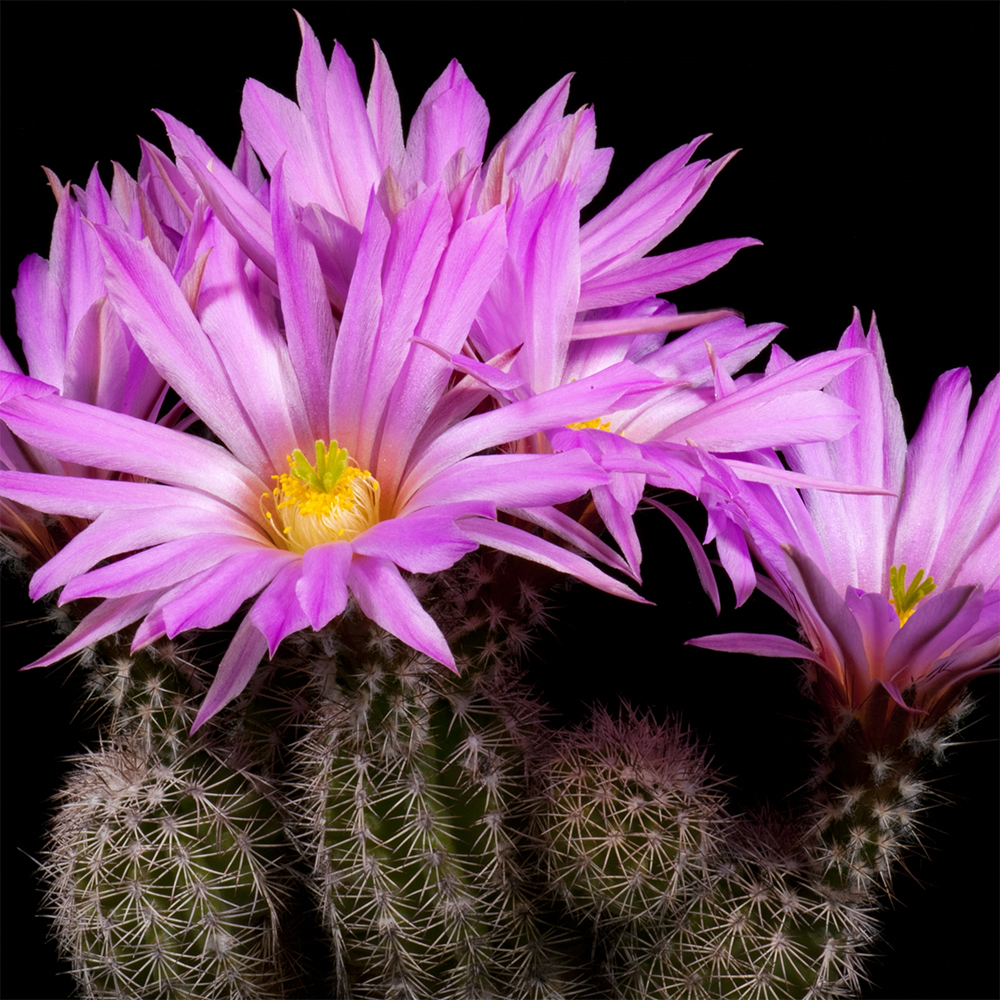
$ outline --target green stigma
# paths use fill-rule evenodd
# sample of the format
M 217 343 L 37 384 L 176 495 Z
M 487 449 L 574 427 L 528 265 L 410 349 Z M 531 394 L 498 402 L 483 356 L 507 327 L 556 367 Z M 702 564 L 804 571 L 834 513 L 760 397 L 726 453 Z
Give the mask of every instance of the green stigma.
M 318 492 L 329 493 L 336 487 L 348 465 L 348 453 L 346 449 L 341 449 L 335 439 L 327 446 L 320 440 L 315 440 L 315 464 L 310 464 L 302 451 L 296 448 L 289 460 L 290 474 L 306 485 L 310 486 Z
M 900 621 L 900 627 L 904 624 L 914 612 L 918 603 L 926 596 L 936 589 L 936 585 L 930 576 L 923 580 L 925 570 L 919 569 L 908 587 L 905 582 L 907 567 L 905 563 L 897 567 L 890 567 L 889 574 L 891 595 L 890 602 L 895 609 Z

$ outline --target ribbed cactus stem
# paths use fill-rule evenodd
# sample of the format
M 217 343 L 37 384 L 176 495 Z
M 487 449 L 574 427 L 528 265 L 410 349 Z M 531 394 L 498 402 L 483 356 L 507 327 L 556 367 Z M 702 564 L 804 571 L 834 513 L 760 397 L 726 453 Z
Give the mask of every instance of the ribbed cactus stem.
M 339 695 L 320 706 L 296 757 L 296 772 L 308 775 L 303 794 L 290 796 L 291 808 L 299 811 L 306 848 L 312 854 L 325 922 L 342 949 L 338 962 L 357 996 L 415 997 L 476 996 L 488 990 L 495 932 L 504 891 L 514 863 L 511 816 L 525 800 L 525 778 L 520 749 L 481 690 L 475 674 L 460 680 L 406 647 L 377 636 L 372 654 L 351 672 L 341 665 Z
M 860 715 L 847 714 L 834 726 L 825 726 L 819 741 L 826 753 L 817 770 L 812 798 L 812 823 L 828 885 L 873 895 L 888 885 L 899 857 L 920 838 L 920 814 L 926 809 L 930 798 L 923 772 L 930 763 L 942 763 L 945 752 L 972 706 L 969 700 L 958 700 L 932 721 L 893 704 L 887 692 L 876 688 Z M 867 725 L 875 713 L 884 723 L 877 726 Z
M 701 752 L 678 726 L 628 712 L 617 718 L 599 709 L 588 727 L 560 734 L 540 764 L 541 787 L 535 817 L 539 837 L 544 844 L 549 874 L 571 910 L 585 918 L 659 919 L 665 912 L 676 908 L 708 879 L 708 866 L 716 847 L 717 829 L 724 816 L 717 780 Z
M 726 814 L 718 780 L 689 736 L 672 723 L 662 724 L 628 711 L 617 718 L 598 710 L 589 727 L 559 735 L 544 765 L 544 776 L 536 817 L 551 879 L 577 917 L 589 917 L 595 928 L 609 995 L 626 1000 L 654 998 L 791 998 L 848 996 L 857 988 L 861 957 L 874 935 L 867 894 L 824 884 L 822 866 L 808 853 L 806 830 L 798 820 L 740 821 Z
M 856 996 L 861 974 L 861 962 L 875 933 L 869 906 L 855 894 L 831 889 L 816 878 L 811 865 L 783 830 L 766 821 L 734 823 L 710 883 L 689 902 L 676 920 L 659 926 L 636 922 L 621 926 L 611 954 L 615 997 L 624 1000 L 683 997 L 695 1000 L 754 997 L 764 1000 L 796 1000 Z
M 189 692 L 167 656 L 142 653 L 95 668 L 94 681 L 113 680 L 104 690 L 114 709 L 101 749 L 79 757 L 60 796 L 44 868 L 59 948 L 70 962 L 82 995 L 89 998 L 161 997 L 190 999 L 283 997 L 286 975 L 277 949 L 278 911 L 283 889 L 284 834 L 271 791 L 262 780 L 228 763 L 207 732 L 192 740 L 186 735 L 198 702 Z

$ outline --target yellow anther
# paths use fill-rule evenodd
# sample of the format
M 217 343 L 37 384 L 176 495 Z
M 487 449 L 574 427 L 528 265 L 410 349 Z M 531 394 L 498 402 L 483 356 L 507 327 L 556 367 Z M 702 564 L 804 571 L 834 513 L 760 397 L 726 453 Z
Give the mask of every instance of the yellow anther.
M 292 551 L 302 552 L 313 546 L 333 541 L 350 540 L 378 521 L 379 484 L 370 472 L 351 464 L 346 449 L 341 449 L 335 440 L 326 445 L 318 439 L 315 443 L 316 464 L 310 463 L 298 448 L 288 457 L 289 472 L 271 476 L 278 483 L 272 492 L 274 512 L 282 523 L 279 530 L 284 542 Z M 264 513 L 271 528 L 277 532 L 278 526 L 271 512 Z
M 568 429 L 576 430 L 591 429 L 599 429 L 605 431 L 610 431 L 610 421 L 604 420 L 600 418 L 595 418 L 588 421 L 575 422 L 566 425 Z

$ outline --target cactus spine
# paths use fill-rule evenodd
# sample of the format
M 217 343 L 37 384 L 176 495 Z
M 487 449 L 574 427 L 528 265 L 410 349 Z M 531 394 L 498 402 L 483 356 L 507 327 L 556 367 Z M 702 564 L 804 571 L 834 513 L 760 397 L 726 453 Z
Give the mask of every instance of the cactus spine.
M 277 912 L 282 893 L 282 824 L 265 781 L 227 762 L 228 753 L 212 745 L 209 734 L 190 740 L 187 736 L 198 702 L 183 687 L 176 660 L 144 652 L 132 657 L 118 650 L 110 662 L 98 661 L 92 672 L 92 684 L 114 708 L 100 749 L 80 756 L 59 798 L 45 870 L 57 938 L 83 996 L 97 998 L 150 997 L 191 1000 L 282 997 L 285 974 L 277 954 Z
M 574 980 L 584 990 L 577 954 L 544 919 L 523 833 L 528 787 L 524 749 L 539 726 L 540 710 L 520 687 L 509 666 L 511 642 L 483 592 L 491 577 L 480 562 L 471 562 L 464 577 L 433 581 L 445 590 L 431 603 L 442 617 L 450 643 L 460 653 L 460 678 L 377 629 L 351 618 L 340 623 L 336 664 L 318 672 L 317 687 L 325 692 L 294 751 L 290 771 L 301 776 L 288 801 L 298 825 L 300 848 L 312 864 L 315 892 L 335 948 L 338 996 L 399 998 L 558 997 L 573 995 Z
M 293 871 L 307 885 L 322 921 L 333 962 L 324 989 L 344 1000 L 529 1000 L 685 998 L 831 998 L 855 995 L 877 930 L 874 915 L 901 853 L 914 841 L 927 789 L 918 772 L 926 756 L 940 757 L 966 706 L 918 724 L 891 706 L 867 705 L 888 721 L 874 731 L 855 716 L 821 732 L 822 760 L 800 813 L 737 818 L 727 811 L 721 781 L 687 733 L 626 708 L 617 717 L 598 709 L 587 726 L 554 733 L 512 666 L 543 606 L 532 589 L 510 592 L 513 574 L 472 558 L 453 571 L 413 582 L 459 656 L 457 677 L 369 622 L 353 607 L 328 631 L 296 635 L 235 703 L 194 738 L 187 736 L 205 681 L 170 643 L 133 656 L 120 646 L 90 656 L 90 700 L 110 706 L 99 749 L 78 759 L 58 806 L 46 869 L 57 937 L 85 997 L 256 998 L 319 994 L 301 983 L 286 896 Z

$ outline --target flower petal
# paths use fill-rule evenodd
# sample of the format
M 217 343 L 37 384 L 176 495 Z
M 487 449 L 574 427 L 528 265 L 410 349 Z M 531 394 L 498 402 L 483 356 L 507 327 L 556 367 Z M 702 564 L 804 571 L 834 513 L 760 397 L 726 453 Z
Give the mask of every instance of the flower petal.
M 192 725 L 191 735 L 226 705 L 241 693 L 248 683 L 267 650 L 267 641 L 247 615 L 242 622 L 218 666 L 215 677 Z
M 396 566 L 389 560 L 376 557 L 356 556 L 352 562 L 347 584 L 363 613 L 374 622 L 409 645 L 457 672 L 454 658 L 441 631 L 421 605 L 401 576 Z
M 348 601 L 347 579 L 353 554 L 351 543 L 333 542 L 323 545 L 313 546 L 302 554 L 302 574 L 295 586 L 297 598 L 312 627 L 318 630 L 345 609 Z

